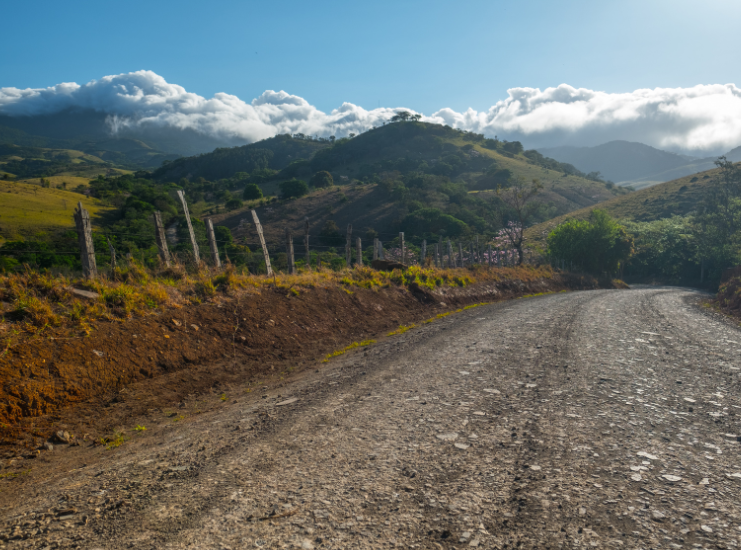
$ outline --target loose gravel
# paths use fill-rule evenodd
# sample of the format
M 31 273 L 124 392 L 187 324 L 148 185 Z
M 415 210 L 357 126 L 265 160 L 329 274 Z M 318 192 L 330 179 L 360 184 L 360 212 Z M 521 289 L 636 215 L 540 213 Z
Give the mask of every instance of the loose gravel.
M 115 450 L 57 445 L 49 452 L 76 458 L 77 467 L 61 474 L 39 472 L 24 482 L 25 498 L 15 497 L 0 510 L 0 548 L 229 548 L 602 548 L 735 548 L 741 541 L 741 401 L 739 397 L 741 332 L 733 325 L 697 306 L 702 294 L 678 288 L 646 288 L 627 291 L 591 291 L 537 297 L 470 309 L 342 357 L 284 387 L 259 388 L 224 403 L 224 407 L 177 422 L 164 418 Z

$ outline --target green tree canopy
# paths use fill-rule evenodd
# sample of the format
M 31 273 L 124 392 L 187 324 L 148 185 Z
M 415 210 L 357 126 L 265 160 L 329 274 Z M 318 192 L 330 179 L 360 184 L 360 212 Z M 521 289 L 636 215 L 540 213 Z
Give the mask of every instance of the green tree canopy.
M 300 197 L 309 193 L 309 189 L 305 181 L 294 179 L 289 180 L 281 183 L 280 186 L 281 194 L 283 199 Z
M 310 181 L 310 185 L 316 188 L 323 188 L 332 187 L 334 183 L 332 175 L 327 171 L 317 171 L 312 177 Z
M 624 227 L 616 223 L 606 212 L 597 209 L 592 212 L 589 220 L 569 220 L 561 224 L 550 233 L 547 239 L 548 253 L 552 258 L 572 263 L 587 272 L 597 275 L 617 272 L 619 263 L 628 260 L 633 252 L 633 238 L 627 232 Z
M 243 200 L 258 200 L 262 198 L 263 194 L 261 189 L 258 185 L 254 183 L 250 183 L 245 186 L 243 193 Z

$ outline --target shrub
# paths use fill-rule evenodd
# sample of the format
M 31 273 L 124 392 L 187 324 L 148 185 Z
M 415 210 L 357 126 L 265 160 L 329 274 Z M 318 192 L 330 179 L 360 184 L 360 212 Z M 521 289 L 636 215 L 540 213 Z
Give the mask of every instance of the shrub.
M 319 171 L 314 174 L 310 181 L 310 185 L 316 188 L 322 188 L 333 187 L 334 183 L 332 175 L 327 171 Z
M 245 186 L 243 194 L 243 200 L 258 200 L 263 197 L 263 193 L 260 187 L 257 184 L 251 183 Z
M 300 197 L 309 193 L 309 189 L 305 181 L 294 179 L 289 180 L 281 183 L 280 186 L 281 194 L 283 199 Z
M 241 200 L 236 198 L 232 198 L 225 203 L 225 208 L 228 210 L 235 210 L 240 208 L 243 207 L 243 203 Z

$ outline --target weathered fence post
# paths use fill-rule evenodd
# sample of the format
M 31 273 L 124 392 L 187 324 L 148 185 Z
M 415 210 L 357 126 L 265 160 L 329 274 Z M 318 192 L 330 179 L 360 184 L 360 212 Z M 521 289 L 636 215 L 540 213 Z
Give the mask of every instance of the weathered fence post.
M 83 276 L 88 279 L 95 279 L 97 276 L 97 268 L 92 237 L 91 224 L 89 213 L 83 207 L 81 202 L 78 202 L 78 208 L 74 213 L 74 218 L 76 223 L 80 248 L 81 260 Z
M 220 259 L 212 220 L 208 218 L 205 223 L 207 231 L 208 240 L 213 262 L 215 267 L 219 268 L 221 267 L 221 263 Z
M 475 253 L 474 243 L 472 240 L 469 244 L 470 251 L 469 264 L 473 265 L 477 263 L 477 261 Z
M 111 271 L 115 270 L 117 266 L 116 257 L 116 252 L 114 247 L 110 240 L 111 239 L 106 238 L 109 250 L 110 256 Z
M 385 260 L 384 250 L 382 241 L 378 240 L 378 259 L 381 260 Z
M 188 209 L 183 190 L 177 190 L 177 194 L 182 204 L 190 237 L 191 240 L 194 258 L 196 265 L 200 264 L 200 257 L 198 244 L 197 244 Z
M 487 256 L 488 264 L 489 268 L 491 268 L 493 264 L 492 252 L 492 248 L 491 244 L 488 244 L 488 258 Z
M 379 240 L 376 238 L 374 238 L 373 249 L 373 258 L 372 256 L 373 261 L 377 260 L 379 259 L 379 255 L 378 246 Z
M 352 257 L 352 248 L 351 241 L 352 229 L 352 225 L 348 224 L 347 228 L 346 239 L 345 253 L 346 257 L 346 266 L 350 268 Z
M 463 254 L 463 246 L 461 242 L 459 241 L 458 243 L 459 261 L 460 264 L 459 267 L 465 267 L 465 264 Z
M 156 210 L 153 215 L 154 219 L 156 243 L 160 257 L 166 267 L 170 267 L 171 263 L 170 256 L 166 239 L 165 231 L 160 212 Z
M 293 244 L 292 236 L 289 229 L 286 227 L 286 243 L 287 265 L 287 272 L 291 275 L 295 274 L 295 266 Z
M 304 240 L 306 263 L 307 270 L 311 270 L 311 258 L 309 244 L 309 221 L 306 217 L 305 224 Z
M 404 232 L 400 232 L 399 235 L 401 251 L 401 261 L 402 265 L 406 265 L 405 262 L 405 249 Z
M 448 257 L 447 262 L 447 267 L 449 268 L 453 267 L 452 260 L 453 262 L 452 251 L 452 245 L 450 239 L 448 239 L 447 244 L 447 253 Z
M 270 262 L 269 254 L 264 237 L 261 225 L 256 212 L 254 209 L 251 212 L 253 219 L 263 252 L 266 265 L 266 270 L 268 276 L 272 275 L 272 268 Z
M 426 239 L 422 241 L 422 243 L 420 255 L 420 263 L 423 267 L 425 265 L 426 255 L 427 250 L 425 249 L 427 248 Z
M 362 251 L 362 241 L 360 237 L 359 236 L 356 240 L 357 250 L 357 259 L 356 261 L 358 266 L 362 266 L 363 264 Z
M 480 245 L 479 241 L 479 237 L 480 236 L 476 235 L 475 240 L 477 263 L 482 264 L 482 259 Z

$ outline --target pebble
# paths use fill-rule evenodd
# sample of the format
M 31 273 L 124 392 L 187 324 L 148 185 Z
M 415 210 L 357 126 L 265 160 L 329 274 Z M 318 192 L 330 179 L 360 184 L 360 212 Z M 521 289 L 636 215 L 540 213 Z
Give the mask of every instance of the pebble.
M 643 451 L 637 453 L 637 456 L 646 458 L 650 460 L 658 460 L 658 457 L 656 456 Z

